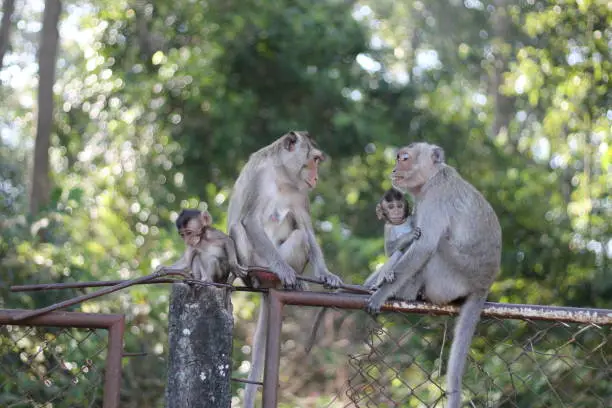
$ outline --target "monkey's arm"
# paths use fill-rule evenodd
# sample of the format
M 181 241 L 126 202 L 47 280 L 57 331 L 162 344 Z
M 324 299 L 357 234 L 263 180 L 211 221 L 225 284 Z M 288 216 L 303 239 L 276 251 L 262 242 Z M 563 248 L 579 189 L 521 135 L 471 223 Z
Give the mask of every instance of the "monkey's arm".
M 228 258 L 228 262 L 230 267 L 230 271 L 237 277 L 244 278 L 247 276 L 246 272 L 240 266 L 237 259 L 235 244 L 234 240 L 231 237 L 227 236 L 224 241 L 224 247 Z
M 414 241 L 419 239 L 422 234 L 420 227 L 415 227 L 410 233 L 402 235 L 396 239 L 385 242 L 385 248 L 387 252 L 392 254 L 398 251 L 402 252 L 411 245 Z
M 440 217 L 436 218 L 428 217 L 428 214 L 445 214 L 437 207 L 438 203 L 432 202 L 427 203 L 423 203 L 422 206 L 430 211 L 421 211 L 422 218 L 417 218 L 416 226 L 427 222 L 427 230 L 416 240 L 414 240 L 412 245 L 393 263 L 396 257 L 392 256 L 385 264 L 382 268 L 386 268 L 390 267 L 395 275 L 395 279 L 392 283 L 384 281 L 376 292 L 369 297 L 365 308 L 371 313 L 378 313 L 381 307 L 387 299 L 396 293 L 403 287 L 405 283 L 414 278 L 421 270 L 435 252 L 439 242 L 448 228 L 449 222 L 446 217 Z
M 317 242 L 313 232 L 309 228 L 307 233 L 310 249 L 309 260 L 314 266 L 314 272 L 316 277 L 323 280 L 325 286 L 332 288 L 336 288 L 342 283 L 342 279 L 329 271 L 326 265 L 323 254 Z
M 192 248 L 188 247 L 183 254 L 179 260 L 169 266 L 163 265 L 159 265 L 155 270 L 156 272 L 164 270 L 181 271 L 187 271 L 191 269 L 191 268 L 196 251 Z

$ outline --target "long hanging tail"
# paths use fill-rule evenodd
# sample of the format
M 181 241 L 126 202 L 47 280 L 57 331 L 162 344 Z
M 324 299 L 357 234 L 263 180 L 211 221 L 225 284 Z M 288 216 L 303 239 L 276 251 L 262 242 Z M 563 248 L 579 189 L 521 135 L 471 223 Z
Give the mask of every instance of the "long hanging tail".
M 323 307 L 317 314 L 315 318 L 311 332 L 306 344 L 305 349 L 306 354 L 308 355 L 315 343 L 318 330 L 327 309 L 326 307 Z
M 447 381 L 446 392 L 448 396 L 447 408 L 459 408 L 461 403 L 461 392 L 462 378 L 468 354 L 477 323 L 479 322 L 481 313 L 486 299 L 486 295 L 478 294 L 473 294 L 467 298 L 462 306 L 455 326 L 453 342 L 451 348 L 446 377 Z
M 266 332 L 268 324 L 268 317 L 267 298 L 268 294 L 264 293 L 261 299 L 259 314 L 258 320 L 254 337 L 252 351 L 252 360 L 251 369 L 248 378 L 249 381 L 260 381 L 262 373 L 265 356 Z M 245 387 L 244 400 L 244 408 L 254 408 L 255 404 L 255 400 L 257 393 L 257 385 L 247 383 Z

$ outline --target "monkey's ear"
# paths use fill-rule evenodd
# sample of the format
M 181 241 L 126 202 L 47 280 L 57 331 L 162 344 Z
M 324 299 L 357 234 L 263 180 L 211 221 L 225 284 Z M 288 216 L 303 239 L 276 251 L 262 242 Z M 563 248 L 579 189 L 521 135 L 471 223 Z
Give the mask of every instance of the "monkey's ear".
M 200 220 L 203 226 L 206 227 L 212 225 L 213 221 L 212 217 L 208 211 L 202 211 L 200 214 Z
M 445 159 L 445 155 L 444 151 L 441 147 L 437 146 L 433 146 L 432 153 L 432 161 L 437 164 L 440 163 L 444 163 Z
M 298 140 L 298 133 L 294 131 L 290 131 L 287 135 L 283 141 L 283 145 L 285 149 L 289 151 L 293 151 Z

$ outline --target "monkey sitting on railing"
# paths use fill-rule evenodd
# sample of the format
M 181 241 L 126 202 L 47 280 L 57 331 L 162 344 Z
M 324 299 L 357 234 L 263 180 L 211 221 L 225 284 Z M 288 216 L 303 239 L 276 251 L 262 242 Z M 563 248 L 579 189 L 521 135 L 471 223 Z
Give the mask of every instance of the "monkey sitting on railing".
M 200 280 L 205 282 L 226 283 L 231 284 L 235 278 L 245 276 L 237 261 L 235 246 L 233 241 L 229 236 L 212 226 L 212 217 L 208 212 L 195 209 L 183 209 L 176 220 L 176 225 L 178 232 L 186 245 L 186 249 L 181 258 L 170 266 L 159 266 L 156 270 L 166 270 L 170 269 L 183 270 L 190 270 L 195 280 Z

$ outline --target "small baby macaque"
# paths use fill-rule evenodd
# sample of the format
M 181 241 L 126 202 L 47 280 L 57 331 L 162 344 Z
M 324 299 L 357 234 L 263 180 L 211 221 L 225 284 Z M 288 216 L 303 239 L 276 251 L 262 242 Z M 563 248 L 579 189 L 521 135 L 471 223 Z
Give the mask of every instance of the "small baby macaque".
M 392 188 L 386 191 L 376 207 L 376 214 L 379 220 L 385 220 L 384 237 L 385 254 L 390 257 L 388 262 L 366 280 L 365 286 L 371 288 L 378 288 L 383 282 L 392 283 L 395 279 L 395 275 L 393 267 L 405 249 L 421 236 L 421 230 L 417 227 L 413 227 L 413 218 L 411 215 L 411 208 L 409 203 L 402 192 L 396 189 Z
M 238 264 L 233 240 L 226 234 L 212 227 L 212 217 L 208 212 L 195 209 L 183 209 L 176 220 L 177 230 L 187 247 L 182 257 L 175 264 L 168 266 L 161 266 L 157 269 L 191 270 L 195 280 L 219 283 L 232 283 L 235 277 L 243 277 L 243 273 Z

